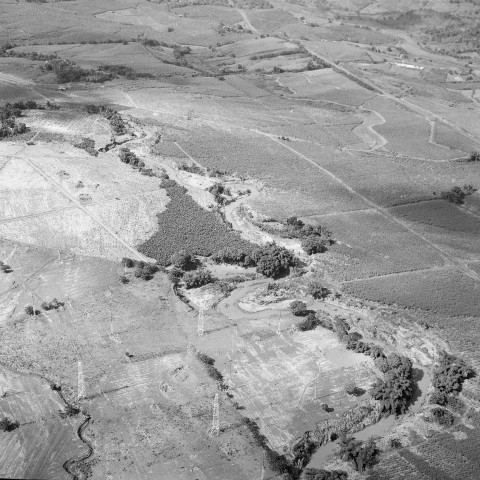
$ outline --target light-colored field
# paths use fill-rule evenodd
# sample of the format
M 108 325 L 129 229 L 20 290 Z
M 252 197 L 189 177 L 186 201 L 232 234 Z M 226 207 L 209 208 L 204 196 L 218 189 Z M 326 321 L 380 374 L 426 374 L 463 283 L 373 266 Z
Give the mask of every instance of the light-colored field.
M 19 241 L 43 248 L 49 248 L 118 260 L 135 252 L 134 247 L 151 236 L 157 225 L 156 214 L 161 212 L 168 202 L 165 191 L 160 189 L 158 179 L 141 175 L 112 155 L 101 155 L 97 157 L 67 157 L 46 146 L 33 145 L 24 149 L 5 163 L 0 175 L 5 186 L 1 200 L 4 221 L 0 223 L 0 235 L 6 239 Z

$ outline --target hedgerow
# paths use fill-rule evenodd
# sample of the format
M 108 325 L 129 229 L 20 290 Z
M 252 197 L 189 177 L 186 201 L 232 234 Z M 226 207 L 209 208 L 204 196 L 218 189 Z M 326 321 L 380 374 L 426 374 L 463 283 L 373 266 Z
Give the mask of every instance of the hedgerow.
M 251 255 L 253 254 L 253 245 L 241 238 L 239 234 L 230 230 L 218 214 L 204 210 L 186 193 L 185 189 L 172 181 L 167 185 L 162 182 L 162 187 L 166 188 L 170 200 L 165 211 L 158 215 L 158 229 L 153 236 L 138 247 L 139 251 L 150 257 L 156 259 L 161 265 L 169 265 L 173 254 L 181 250 L 194 255 L 208 256 L 227 247 L 244 251 Z

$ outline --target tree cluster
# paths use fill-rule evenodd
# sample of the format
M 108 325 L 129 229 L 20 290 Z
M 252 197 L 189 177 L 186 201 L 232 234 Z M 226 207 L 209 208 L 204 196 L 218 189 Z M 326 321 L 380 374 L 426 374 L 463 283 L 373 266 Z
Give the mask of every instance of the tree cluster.
M 322 253 L 326 251 L 329 245 L 333 244 L 332 233 L 319 225 L 312 225 L 306 224 L 295 216 L 287 218 L 287 219 L 281 230 L 274 230 L 263 227 L 268 231 L 279 235 L 284 238 L 297 238 L 301 239 L 302 247 L 307 254 L 310 255 L 317 253 Z
M 348 437 L 344 434 L 341 434 L 339 443 L 340 447 L 339 456 L 343 461 L 350 462 L 355 470 L 362 473 L 366 468 L 370 468 L 374 465 L 377 452 L 375 443 L 371 441 L 364 442 L 357 440 L 353 437 Z
M 441 191 L 441 197 L 451 203 L 458 204 L 463 204 L 466 196 L 473 194 L 477 189 L 471 185 L 464 185 L 463 188 L 456 186 L 452 187 L 451 191 Z
M 436 390 L 442 393 L 449 394 L 455 392 L 459 392 L 465 379 L 473 376 L 474 372 L 472 368 L 467 365 L 465 361 L 453 355 L 443 352 L 440 358 L 437 366 L 434 370 L 432 383 Z
M 222 263 L 239 265 L 246 268 L 251 266 L 255 266 L 255 262 L 251 255 L 252 252 L 246 252 L 245 250 L 228 247 L 215 252 L 211 257 L 214 262 L 218 264 Z
M 380 365 L 384 372 L 384 379 L 378 379 L 370 391 L 370 393 L 375 400 L 380 401 L 382 412 L 389 414 L 403 414 L 407 409 L 409 401 L 413 392 L 412 369 L 412 362 L 406 357 L 394 354 L 387 356 L 386 361 L 382 358 L 382 360 L 375 363 Z
M 145 163 L 137 157 L 137 155 L 129 150 L 127 147 L 124 147 L 120 149 L 119 157 L 121 161 L 122 162 L 131 165 L 135 167 L 144 167 Z
M 468 159 L 469 162 L 479 162 L 480 160 L 480 152 L 472 152 Z
M 455 416 L 450 412 L 444 408 L 436 407 L 431 409 L 429 413 L 431 418 L 437 423 L 443 426 L 447 427 L 453 425 Z
M 64 306 L 64 302 L 62 302 L 58 300 L 55 298 L 54 298 L 49 302 L 42 302 L 41 307 L 44 310 L 48 311 L 53 309 L 57 310 L 59 308 Z
M 91 104 L 85 107 L 88 114 L 99 114 L 104 116 L 109 122 L 111 127 L 115 134 L 120 135 L 124 135 L 127 131 L 127 126 L 120 114 L 114 110 L 108 107 L 104 106 L 99 106 Z
M 125 257 L 124 257 L 121 262 L 124 267 L 131 268 L 135 268 L 134 274 L 136 278 L 141 278 L 145 280 L 150 280 L 153 276 L 160 268 L 155 264 L 149 263 L 143 261 L 135 260 Z M 124 283 L 128 283 L 128 278 Z
M 309 311 L 306 316 L 305 319 L 298 323 L 297 324 L 296 326 L 299 331 L 309 331 L 314 329 L 319 325 L 321 325 L 321 321 L 318 319 L 316 314 L 312 311 Z
M 260 247 L 253 252 L 253 258 L 256 264 L 256 271 L 268 277 L 275 277 L 284 273 L 288 273 L 289 269 L 296 265 L 296 258 L 289 250 L 272 242 Z
M 214 197 L 215 201 L 220 205 L 225 205 L 229 203 L 230 201 L 231 190 L 226 187 L 222 184 L 217 182 L 206 190 L 211 193 Z
M 100 65 L 99 70 L 107 72 L 114 76 L 123 76 L 129 80 L 133 80 L 139 78 L 155 78 L 155 75 L 148 73 L 141 73 L 137 72 L 132 68 L 128 66 L 122 65 Z

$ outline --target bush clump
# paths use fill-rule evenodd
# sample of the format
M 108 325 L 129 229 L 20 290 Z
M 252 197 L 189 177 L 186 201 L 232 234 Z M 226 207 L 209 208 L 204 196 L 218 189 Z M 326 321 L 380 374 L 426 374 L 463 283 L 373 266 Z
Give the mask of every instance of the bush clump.
M 93 139 L 87 138 L 82 138 L 82 140 L 78 143 L 74 144 L 75 147 L 84 150 L 92 156 L 98 156 L 98 152 L 95 148 L 95 142 Z
M 198 359 L 203 363 L 206 369 L 208 376 L 219 383 L 222 388 L 225 388 L 223 375 L 221 373 L 214 365 L 215 361 L 214 359 L 203 353 L 197 351 L 196 355 Z
M 144 167 L 145 163 L 138 158 L 135 153 L 131 152 L 128 148 L 124 147 L 120 149 L 119 157 L 122 162 L 131 165 L 135 167 Z
M 0 431 L 6 432 L 10 432 L 15 430 L 15 429 L 19 428 L 20 424 L 18 421 L 11 420 L 9 417 L 5 416 L 0 420 Z
M 201 270 L 186 272 L 183 276 L 183 280 L 187 289 L 193 288 L 197 288 L 210 283 L 214 282 L 214 278 L 211 273 L 211 272 L 205 269 L 199 269 Z
M 296 259 L 292 253 L 287 249 L 272 242 L 262 246 L 255 250 L 253 254 L 257 272 L 269 277 L 275 277 L 281 274 L 288 273 L 291 266 L 295 266 L 296 262 Z
M 181 250 L 174 253 L 170 259 L 170 263 L 175 267 L 185 271 L 190 269 L 194 267 L 195 263 L 192 255 L 185 250 Z
M 81 410 L 77 407 L 73 405 L 69 404 L 67 404 L 67 405 L 64 409 L 59 411 L 59 414 L 61 418 L 73 417 L 79 414 Z
M 255 262 L 250 253 L 245 251 L 245 250 L 227 247 L 216 252 L 210 257 L 214 262 L 218 264 L 222 263 L 239 265 L 246 268 L 255 265 Z
M 431 409 L 429 413 L 430 413 L 432 419 L 439 424 L 443 426 L 448 426 L 446 427 L 453 425 L 454 421 L 454 416 L 452 413 L 445 409 L 440 407 L 436 407 L 432 409 Z
M 354 437 L 347 437 L 344 433 L 340 437 L 340 447 L 339 456 L 344 461 L 350 462 L 355 470 L 362 473 L 367 468 L 371 468 L 374 464 L 377 451 L 375 443 L 372 441 L 368 441 L 364 443 L 355 439 Z
M 41 307 L 42 309 L 47 311 L 50 310 L 54 309 L 56 310 L 59 308 L 64 306 L 64 302 L 61 302 L 55 298 L 53 298 L 52 301 L 48 302 L 42 302 Z
M 216 183 L 206 190 L 211 193 L 214 197 L 215 201 L 220 205 L 225 205 L 229 203 L 231 194 L 231 191 L 221 183 Z

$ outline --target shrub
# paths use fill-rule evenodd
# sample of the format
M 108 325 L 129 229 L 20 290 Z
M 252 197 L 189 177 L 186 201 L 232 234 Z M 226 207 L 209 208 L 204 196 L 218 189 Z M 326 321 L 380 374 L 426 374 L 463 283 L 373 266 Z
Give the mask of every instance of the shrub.
M 244 267 L 254 266 L 255 262 L 249 253 L 243 250 L 239 249 L 231 248 L 227 247 L 216 252 L 211 256 L 212 260 L 216 263 L 220 263 L 235 264 Z
M 290 309 L 294 316 L 303 316 L 307 314 L 306 304 L 303 302 L 298 300 L 294 300 L 290 305 Z
M 431 415 L 434 421 L 435 421 L 439 424 L 445 426 L 451 426 L 454 422 L 454 417 L 452 413 L 445 409 L 440 407 L 434 407 L 430 412 Z
M 33 306 L 32 305 L 28 305 L 26 306 L 25 306 L 24 310 L 26 314 L 31 316 L 35 315 L 35 311 Z
M 275 277 L 283 273 L 288 273 L 290 266 L 296 265 L 296 260 L 294 256 L 290 251 L 283 247 L 279 246 L 272 242 L 261 247 L 254 251 L 253 256 L 257 266 L 257 272 L 269 277 Z
M 135 263 L 134 260 L 130 259 L 131 258 L 124 257 L 122 260 L 122 265 L 128 268 L 130 268 L 134 267 Z
M 199 269 L 201 270 L 188 272 L 183 276 L 183 280 L 187 289 L 200 287 L 209 283 L 213 283 L 214 279 L 210 271 L 203 269 Z
M 476 162 L 480 161 L 480 152 L 474 152 L 469 156 L 468 161 L 471 162 Z
M 178 269 L 184 270 L 188 270 L 194 266 L 194 262 L 192 256 L 184 250 L 179 251 L 174 253 L 170 259 L 171 264 Z
M 473 370 L 461 359 L 455 356 L 443 352 L 439 360 L 439 364 L 434 370 L 432 383 L 435 388 L 439 391 L 447 394 L 460 391 L 464 380 L 473 375 Z
M 307 288 L 307 292 L 306 293 L 310 295 L 315 299 L 322 299 L 328 296 L 331 292 L 329 289 L 321 285 L 321 283 L 317 281 L 312 281 L 308 284 Z
M 208 376 L 220 384 L 221 388 L 225 388 L 223 376 L 219 370 L 214 366 L 215 360 L 207 355 L 197 351 L 196 355 L 199 360 L 203 363 L 206 369 Z
M 429 401 L 430 404 L 435 404 L 440 405 L 442 406 L 446 404 L 447 398 L 446 394 L 437 390 L 436 390 L 430 394 Z
M 215 200 L 219 205 L 223 205 L 228 203 L 229 199 L 230 198 L 228 198 L 231 194 L 230 190 L 220 183 L 215 183 L 215 184 L 208 188 L 207 191 L 208 191 L 213 195 Z
M 10 432 L 15 430 L 15 429 L 19 428 L 20 424 L 18 421 L 11 420 L 9 417 L 5 416 L 0 420 L 0 431 L 6 432 Z
M 307 331 L 315 329 L 320 323 L 315 314 L 316 313 L 310 312 L 303 321 L 299 322 L 297 325 L 298 330 L 303 331 Z
M 345 392 L 349 395 L 354 395 L 357 389 L 355 382 L 351 381 L 350 381 L 346 383 L 344 388 Z
M 348 476 L 347 472 L 339 470 L 328 471 L 328 470 L 312 468 L 306 468 L 303 472 L 303 479 L 306 480 L 347 480 Z
M 303 239 L 302 239 L 301 243 L 302 247 L 307 254 L 310 255 L 318 253 L 324 253 L 327 249 L 328 244 L 326 240 L 320 237 L 316 236 L 309 236 Z
M 67 404 L 67 406 L 63 409 L 65 410 L 60 410 L 59 413 L 60 417 L 63 418 L 72 417 L 77 415 L 81 412 L 79 408 L 69 404 Z
M 169 271 L 168 276 L 169 280 L 171 281 L 173 285 L 178 285 L 181 279 L 182 279 L 185 272 L 179 268 L 175 267 Z

